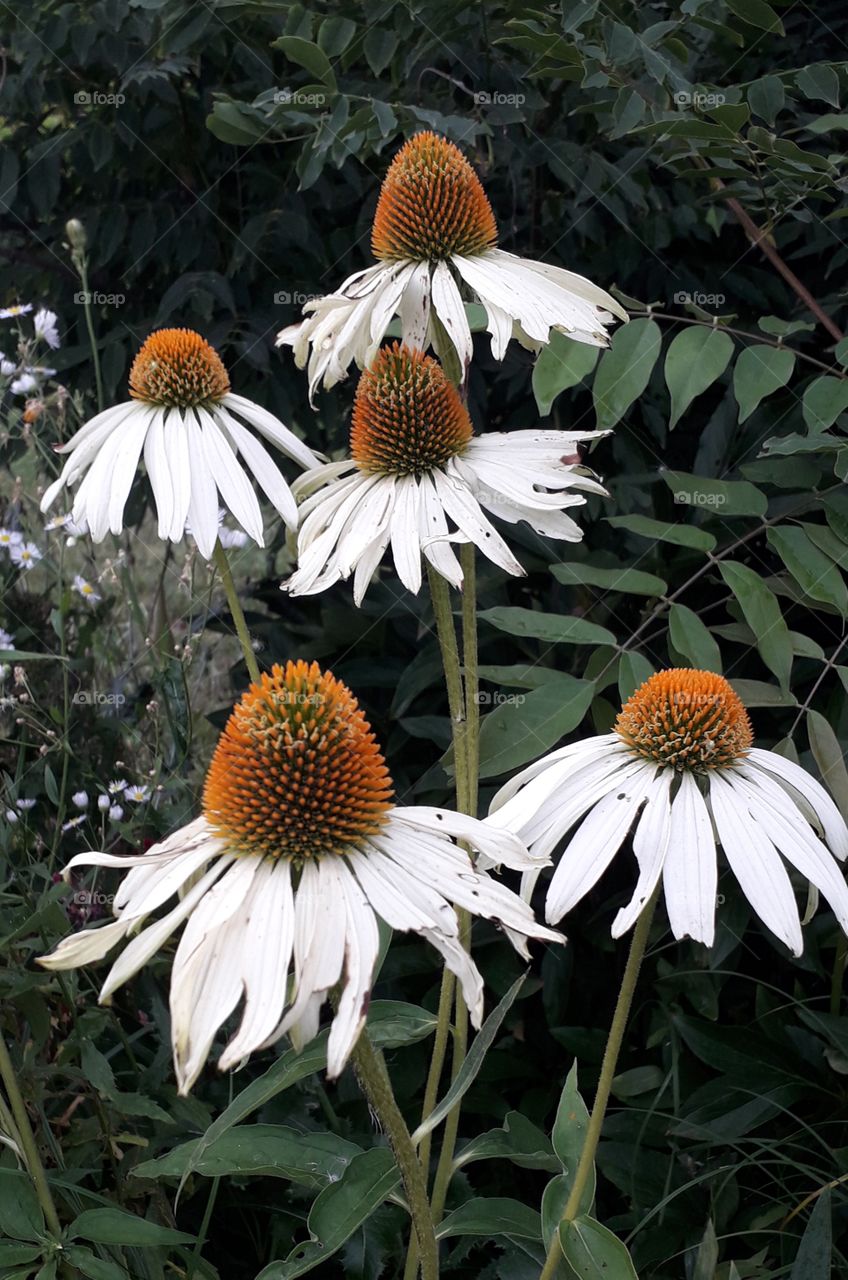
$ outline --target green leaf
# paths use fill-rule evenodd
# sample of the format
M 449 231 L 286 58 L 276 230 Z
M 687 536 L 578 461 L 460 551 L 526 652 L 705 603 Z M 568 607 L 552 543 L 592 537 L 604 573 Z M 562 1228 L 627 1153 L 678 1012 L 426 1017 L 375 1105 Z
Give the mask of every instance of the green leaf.
M 180 1178 L 190 1167 L 202 1176 L 217 1177 L 238 1173 L 283 1178 L 316 1189 L 338 1179 L 362 1148 L 332 1133 L 302 1131 L 280 1125 L 252 1124 L 234 1127 L 204 1149 L 199 1158 L 193 1162 L 200 1140 L 196 1139 L 179 1145 L 165 1155 L 142 1163 L 133 1170 L 133 1176 L 144 1178 Z
M 747 96 L 751 110 L 765 120 L 770 126 L 774 125 L 777 116 L 783 108 L 785 101 L 785 92 L 783 84 L 779 77 L 771 74 L 756 81 L 748 87 Z
M 560 1243 L 565 1259 L 581 1280 L 639 1280 L 626 1246 L 611 1232 L 594 1219 L 585 1216 L 560 1225 L 559 1232 Z
M 550 341 L 540 354 L 533 369 L 532 387 L 540 416 L 545 416 L 549 414 L 554 401 L 561 392 L 580 383 L 594 368 L 598 358 L 599 348 L 575 341 L 554 330 L 550 336 Z
M 812 599 L 832 606 L 844 616 L 848 613 L 848 592 L 841 574 L 830 559 L 813 544 L 802 528 L 793 526 L 768 528 L 767 539 L 805 594 Z
M 525 981 L 526 974 L 522 974 L 512 985 L 477 1033 L 457 1075 L 441 1101 L 418 1127 L 412 1137 L 416 1143 L 434 1129 L 464 1095 L 476 1077 L 506 1015 L 516 999 Z
M 46 1229 L 41 1208 L 29 1177 L 16 1169 L 0 1167 L 0 1233 L 15 1240 L 40 1241 L 46 1236 Z
M 783 24 L 774 9 L 764 0 L 726 0 L 728 8 L 741 19 L 756 28 L 781 35 L 785 35 Z
M 652 541 L 662 541 L 706 552 L 712 551 L 716 545 L 716 537 L 710 533 L 692 525 L 676 522 L 671 524 L 638 514 L 607 517 L 607 523 L 616 528 L 621 528 Z
M 516 637 L 539 639 L 547 643 L 568 642 L 574 644 L 612 645 L 616 643 L 615 636 L 607 630 L 582 618 L 566 614 L 558 615 L 517 607 L 497 607 L 481 611 L 479 617 L 499 630 Z
M 503 1197 L 475 1198 L 467 1201 L 443 1219 L 436 1232 L 438 1239 L 454 1236 L 483 1236 L 489 1238 L 500 1236 L 524 1238 L 541 1241 L 541 1218 L 539 1212 L 517 1200 Z
M 43 1249 L 42 1244 L 18 1243 L 11 1243 L 4 1241 L 0 1241 L 0 1267 L 7 1267 L 35 1261 L 41 1257 Z
M 318 44 L 323 52 L 330 58 L 337 58 L 348 46 L 356 31 L 356 23 L 345 17 L 336 15 L 326 18 L 322 21 L 318 31 Z
M 82 1246 L 70 1246 L 67 1250 L 68 1260 L 85 1276 L 92 1280 L 129 1280 L 127 1270 L 112 1261 L 103 1259 L 99 1257 L 90 1250 Z
M 82 1239 L 97 1243 L 136 1246 L 176 1245 L 193 1243 L 194 1237 L 116 1208 L 109 1207 L 87 1210 L 80 1214 L 68 1229 L 69 1239 Z
M 357 1229 L 397 1188 L 400 1182 L 400 1174 L 391 1151 L 385 1147 L 374 1147 L 355 1156 L 341 1178 L 322 1191 L 313 1203 L 308 1219 L 311 1240 L 296 1246 L 285 1260 L 272 1262 L 259 1273 L 255 1280 L 293 1280 L 323 1263 L 344 1244 Z
M 698 615 L 689 607 L 676 603 L 671 608 L 669 618 L 669 632 L 671 642 L 675 650 L 689 661 L 694 667 L 722 674 L 722 661 L 718 644 Z
M 295 36 L 282 36 L 271 42 L 271 47 L 280 49 L 288 59 L 303 67 L 329 88 L 334 91 L 337 86 L 335 76 L 329 58 L 319 46 L 311 41 Z
M 519 1167 L 552 1171 L 560 1168 L 550 1141 L 543 1132 L 520 1112 L 512 1111 L 506 1115 L 502 1128 L 490 1130 L 472 1139 L 456 1156 L 454 1167 L 458 1169 L 469 1163 L 492 1158 L 506 1158 Z
M 663 471 L 663 478 L 674 496 L 675 503 L 685 506 L 691 506 L 721 517 L 744 516 L 764 516 L 767 509 L 767 500 L 762 491 L 747 481 L 729 481 L 677 471 Z
M 839 739 L 829 721 L 820 712 L 810 709 L 807 713 L 807 727 L 811 751 L 824 781 L 838 806 L 844 819 L 848 822 L 848 772 Z
M 696 397 L 705 392 L 727 367 L 734 350 L 732 337 L 717 328 L 703 325 L 696 325 L 683 330 L 671 342 L 665 359 L 665 378 L 671 397 L 671 413 L 669 425 L 672 429 Z
M 379 77 L 390 63 L 397 49 L 399 36 L 394 32 L 376 24 L 371 26 L 364 40 L 363 49 L 370 68 L 375 77 Z
M 790 1275 L 788 1280 L 830 1280 L 833 1261 L 832 1247 L 831 1196 L 830 1188 L 826 1187 L 818 1197 L 805 1229 Z
M 719 1258 L 718 1244 L 714 1225 L 711 1217 L 707 1223 L 696 1257 L 692 1280 L 715 1280 L 716 1270 Z
M 632 404 L 645 390 L 661 349 L 661 332 L 658 324 L 650 319 L 636 319 L 618 329 L 613 335 L 610 347 L 602 356 L 593 384 L 593 395 L 598 427 L 604 429 L 611 429 L 618 423 Z
M 797 86 L 806 97 L 812 100 L 823 100 L 838 109 L 840 105 L 840 89 L 838 75 L 832 66 L 820 63 L 807 66 L 797 73 L 795 78 Z
M 818 434 L 830 428 L 841 414 L 848 408 L 848 378 L 839 378 L 829 375 L 824 375 L 813 380 L 804 391 L 802 407 L 803 420 L 811 433 Z
M 788 349 L 756 344 L 743 349 L 735 364 L 733 374 L 733 392 L 739 406 L 739 423 L 744 422 L 757 407 L 763 399 L 789 382 L 795 365 L 795 354 Z
M 790 707 L 798 705 L 793 693 L 762 681 L 744 679 L 732 679 L 730 683 L 746 707 Z
M 722 577 L 738 602 L 746 622 L 756 637 L 758 651 L 763 661 L 776 676 L 783 688 L 788 688 L 793 658 L 793 642 L 778 600 L 759 575 L 749 567 L 733 561 L 723 561 L 719 567 Z
M 619 591 L 632 594 L 648 596 L 663 596 L 667 590 L 667 584 L 659 577 L 636 569 L 623 566 L 612 569 L 599 567 L 589 562 L 554 564 L 550 566 L 553 576 L 563 585 L 585 585 L 596 586 L 607 591 Z
M 618 686 L 622 704 L 653 674 L 655 670 L 651 663 L 641 654 L 635 651 L 625 650 L 620 657 L 618 673 Z
M 595 692 L 595 683 L 555 672 L 559 679 L 545 683 L 526 695 L 514 695 L 483 718 L 480 730 L 480 777 L 491 777 L 513 771 L 555 745 L 561 738 L 579 725 L 589 709 Z
M 570 1068 L 560 1096 L 552 1134 L 552 1141 L 555 1152 L 562 1166 L 565 1183 L 569 1194 L 573 1185 L 579 1160 L 585 1141 L 589 1118 L 588 1110 L 578 1090 L 577 1065 L 576 1060 Z M 579 1208 L 581 1213 L 588 1213 L 591 1209 L 595 1194 L 596 1178 L 594 1165 L 582 1194 Z

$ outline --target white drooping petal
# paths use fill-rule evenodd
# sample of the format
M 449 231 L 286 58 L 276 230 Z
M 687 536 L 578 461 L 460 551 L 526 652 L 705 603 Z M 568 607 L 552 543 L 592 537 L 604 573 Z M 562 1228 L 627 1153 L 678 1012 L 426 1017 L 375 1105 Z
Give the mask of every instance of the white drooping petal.
M 745 896 L 758 917 L 797 956 L 803 952 L 803 939 L 797 905 L 790 880 L 783 863 L 771 841 L 750 814 L 744 796 L 738 795 L 721 771 L 716 771 L 709 777 L 709 801 L 720 842 L 728 862 Z
M 346 918 L 344 968 L 341 993 L 331 1026 L 327 1051 L 327 1072 L 330 1079 L 336 1078 L 341 1072 L 355 1045 L 365 1023 L 371 987 L 380 947 L 379 933 L 374 912 L 360 886 L 342 858 L 335 863 L 336 880 L 343 899 Z
M 473 353 L 473 341 L 464 305 L 452 273 L 444 260 L 436 264 L 432 278 L 432 306 L 451 341 L 458 357 L 464 382 Z
M 590 811 L 561 855 L 548 889 L 546 904 L 546 920 L 556 924 L 595 884 L 609 865 L 626 837 L 647 794 L 655 771 L 651 765 L 644 765 L 608 792 Z
M 717 879 L 717 858 L 712 826 L 706 803 L 692 774 L 684 771 L 680 777 L 679 789 L 672 802 L 669 844 L 663 868 L 663 880 L 666 905 L 673 934 L 678 939 L 688 936 L 711 947 L 714 940 Z
M 419 530 L 418 480 L 413 474 L 398 477 L 395 488 L 393 509 L 391 517 L 390 543 L 395 567 L 402 584 L 414 594 L 418 593 L 422 583 L 421 553 Z
M 199 425 L 191 411 L 186 411 L 184 416 L 174 409 L 171 415 L 181 419 L 186 433 L 191 466 L 191 482 L 188 516 L 193 536 L 204 559 L 211 560 L 218 535 L 219 522 L 218 517 L 219 506 L 217 489 L 207 455 L 204 438 Z
M 503 865 L 510 868 L 524 871 L 539 864 L 540 860 L 532 855 L 521 840 L 512 832 L 496 828 L 488 821 L 484 821 L 450 810 L 425 806 L 402 807 L 398 806 L 393 809 L 394 818 L 408 823 L 414 827 L 464 841 L 489 860 L 490 865 L 497 866 Z
M 638 879 L 630 903 L 616 914 L 611 931 L 613 937 L 619 937 L 634 925 L 659 882 L 669 845 L 671 826 L 670 788 L 673 776 L 672 771 L 662 770 L 649 784 L 646 803 L 633 836 L 633 849 L 639 869 Z
M 226 508 L 231 512 L 247 534 L 260 546 L 264 545 L 262 516 L 254 490 L 238 461 L 220 426 L 213 415 L 198 406 L 196 413 L 200 422 L 206 457 L 212 476 Z
M 407 284 L 400 302 L 401 337 L 404 345 L 422 351 L 426 348 L 428 331 L 430 326 L 431 270 L 429 261 L 416 264 Z
M 848 857 L 848 827 L 834 802 L 825 789 L 800 766 L 775 752 L 751 748 L 738 770 L 753 782 L 755 774 L 762 771 L 788 786 L 790 793 L 794 792 L 802 797 L 814 814 L 821 829 L 825 842 L 837 858 L 841 861 Z

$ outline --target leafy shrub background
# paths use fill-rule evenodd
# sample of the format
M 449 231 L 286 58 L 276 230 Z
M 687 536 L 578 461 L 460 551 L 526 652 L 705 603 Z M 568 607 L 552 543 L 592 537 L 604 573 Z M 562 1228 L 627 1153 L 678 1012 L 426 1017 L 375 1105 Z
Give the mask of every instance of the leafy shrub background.
M 497 366 L 482 336 L 472 369 L 470 407 L 478 429 L 519 428 L 548 415 L 555 426 L 614 428 L 591 454 L 612 495 L 585 508 L 586 542 L 562 549 L 519 529 L 524 581 L 481 567 L 485 804 L 497 780 L 569 734 L 606 731 L 625 696 L 655 667 L 682 663 L 725 670 L 751 708 L 757 734 L 821 775 L 848 817 L 845 761 L 848 520 L 844 315 L 846 22 L 843 6 L 711 0 L 637 7 L 570 0 L 557 5 L 435 3 L 304 6 L 264 2 L 33 3 L 7 15 L 0 117 L 0 302 L 42 302 L 60 313 L 65 341 L 54 362 L 72 402 L 26 427 L 19 398 L 4 398 L 4 503 L 31 521 L 55 440 L 95 405 L 91 354 L 63 226 L 70 216 L 85 223 L 107 400 L 123 398 L 129 362 L 150 329 L 164 324 L 196 327 L 218 347 L 238 384 L 326 452 L 344 446 L 354 378 L 307 406 L 304 378 L 272 342 L 305 300 L 368 263 L 370 222 L 384 168 L 404 136 L 429 126 L 460 142 L 479 168 L 499 222 L 502 247 L 565 265 L 618 290 L 635 316 L 603 356 L 560 338 L 537 362 L 515 345 Z M 330 1162 L 280 1177 L 282 1132 L 272 1130 L 267 1164 L 257 1163 L 258 1133 L 187 1182 L 174 1217 L 175 1174 L 148 1162 L 197 1135 L 273 1056 L 228 1080 L 209 1071 L 191 1100 L 175 1098 L 167 1052 L 166 971 L 146 972 L 109 1010 L 95 1007 L 95 976 L 46 977 L 31 960 L 68 927 L 65 892 L 47 874 L 79 846 L 60 830 L 70 784 L 95 785 L 126 761 L 163 784 L 160 802 L 122 834 L 128 848 L 171 828 L 191 810 L 216 727 L 245 678 L 203 566 L 186 569 L 150 538 L 143 487 L 134 508 L 140 535 L 116 549 L 115 587 L 97 613 L 5 577 L 3 601 L 20 649 L 50 655 L 63 645 L 70 664 L 28 663 L 35 728 L 21 734 L 7 708 L 2 756 L 8 795 L 35 795 L 49 820 L 2 831 L 3 1015 L 34 1112 L 50 1123 L 50 1157 L 70 1212 L 111 1203 L 205 1240 L 201 1274 L 248 1279 L 303 1241 L 310 1202 L 335 1176 Z M 797 964 L 755 924 L 726 876 L 717 943 L 710 952 L 659 935 L 646 967 L 599 1159 L 601 1217 L 628 1239 L 641 1277 L 818 1279 L 848 1266 L 848 1217 L 839 1185 L 790 1214 L 845 1170 L 848 1019 L 843 1012 L 844 945 L 829 911 L 813 917 Z M 629 878 L 619 866 L 568 920 L 569 949 L 540 958 L 466 1102 L 463 1140 L 508 1123 L 515 1162 L 467 1159 L 450 1201 L 512 1195 L 537 1208 L 554 1160 L 547 1140 L 563 1080 L 576 1055 L 582 1091 L 591 1095 L 623 958 L 607 935 Z M 270 550 L 240 555 L 263 660 L 316 656 L 357 690 L 387 748 L 399 794 L 442 801 L 450 795 L 447 718 L 428 604 L 385 575 L 358 612 L 347 588 L 292 602 L 277 590 L 289 556 L 280 533 Z M 377 1141 L 351 1079 L 330 1090 L 306 1079 L 259 1110 L 262 1125 L 334 1132 L 341 1156 Z M 535 1277 L 534 1245 L 490 1210 L 480 1235 L 457 1234 L 445 1269 L 457 1276 Z M 397 1276 L 404 1214 L 387 1203 L 315 1275 Z M 422 947 L 397 940 L 376 994 L 433 1005 L 438 976 Z M 184 1274 L 191 1244 L 165 1237 L 152 1248 L 99 1248 L 103 1276 Z M 401 1100 L 419 1093 L 429 1055 L 427 1039 L 391 1051 Z M 510 950 L 481 929 L 480 960 L 492 989 L 502 995 L 519 972 Z M 70 700 L 67 679 L 120 693 L 121 708 L 81 707 Z M 157 601 L 178 624 L 179 647 L 143 643 L 161 621 Z M 133 612 L 119 584 L 139 583 L 142 610 Z M 804 283 L 806 303 L 774 258 Z M 752 221 L 771 255 L 750 243 Z

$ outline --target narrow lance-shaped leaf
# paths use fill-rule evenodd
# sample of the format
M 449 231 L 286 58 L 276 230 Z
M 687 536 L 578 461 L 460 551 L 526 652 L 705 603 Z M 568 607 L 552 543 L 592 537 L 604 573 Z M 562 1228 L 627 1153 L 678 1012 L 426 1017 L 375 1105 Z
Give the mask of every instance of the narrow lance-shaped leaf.
M 777 677 L 782 687 L 788 688 L 793 658 L 793 648 L 792 639 L 778 600 L 756 571 L 745 565 L 731 561 L 723 561 L 719 567 L 722 577 L 738 602 L 746 622 L 756 636 L 758 651 L 764 662 Z

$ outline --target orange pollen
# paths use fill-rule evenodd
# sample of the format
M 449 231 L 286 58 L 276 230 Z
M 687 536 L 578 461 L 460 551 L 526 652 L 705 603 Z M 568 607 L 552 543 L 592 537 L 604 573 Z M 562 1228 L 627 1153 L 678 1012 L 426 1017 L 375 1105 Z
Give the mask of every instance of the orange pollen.
M 679 770 L 688 770 L 700 773 L 730 765 L 739 760 L 752 745 L 753 735 L 749 717 L 739 697 L 725 678 L 712 672 L 690 669 L 669 669 L 651 676 L 626 702 L 616 721 L 615 730 L 634 751 L 657 763 Z
M 229 375 L 216 350 L 196 332 L 186 329 L 161 329 L 149 336 L 134 360 L 129 377 L 130 394 L 135 398 L 155 405 L 184 408 L 220 402 L 230 389 Z
M 406 475 L 419 474 L 440 466 L 464 450 L 473 437 L 472 423 L 458 393 L 438 362 L 420 352 L 396 343 L 380 350 L 374 362 L 361 376 L 355 397 L 350 440 L 351 455 L 362 470 L 371 473 Z
M 453 254 L 466 255 L 479 254 L 496 243 L 497 228 L 493 212 L 477 174 L 458 148 L 433 132 L 420 132 L 409 140 L 395 156 L 382 185 L 372 229 L 372 251 L 379 260 L 431 261 L 448 258 Z
M 383 757 L 366 718 L 346 686 L 315 663 L 288 662 L 285 667 L 277 665 L 249 688 L 235 707 L 220 738 L 207 775 L 203 801 L 204 814 L 211 827 L 238 853 L 284 858 L 301 864 L 304 859 L 345 852 L 379 831 L 391 806 L 392 784 Z

